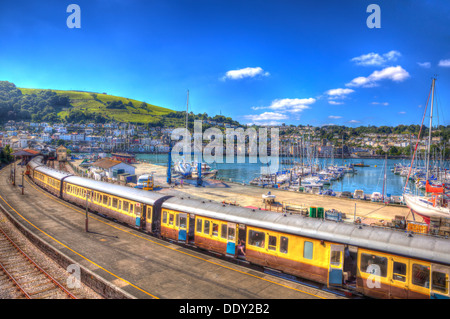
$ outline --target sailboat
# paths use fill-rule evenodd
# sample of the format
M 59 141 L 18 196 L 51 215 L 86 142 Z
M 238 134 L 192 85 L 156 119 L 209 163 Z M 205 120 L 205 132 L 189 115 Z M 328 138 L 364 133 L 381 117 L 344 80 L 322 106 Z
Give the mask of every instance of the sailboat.
M 191 179 L 200 178 L 206 178 L 204 177 L 211 178 L 216 176 L 218 171 L 211 168 L 207 163 L 194 161 L 188 162 L 183 159 L 174 164 L 174 168 L 175 172 L 179 174 L 185 178 L 193 178 Z M 188 114 L 189 106 L 189 89 L 187 92 L 187 98 L 186 117 L 185 122 L 186 128 L 186 132 L 188 132 L 188 120 L 189 112 Z M 191 142 L 186 139 L 186 144 Z
M 443 183 L 441 187 L 433 187 L 429 182 L 429 170 L 430 162 L 429 164 L 430 155 L 431 135 L 433 112 L 433 108 L 435 85 L 435 78 L 432 79 L 431 98 L 430 123 L 428 141 L 426 168 L 426 193 L 431 194 L 428 196 L 419 196 L 405 193 L 407 184 L 411 173 L 412 166 L 417 149 L 423 124 L 423 119 L 419 133 L 411 163 L 407 180 L 405 185 L 403 197 L 405 202 L 412 212 L 420 215 L 429 225 L 431 217 L 450 217 L 450 209 L 449 205 L 450 193 L 448 187 Z

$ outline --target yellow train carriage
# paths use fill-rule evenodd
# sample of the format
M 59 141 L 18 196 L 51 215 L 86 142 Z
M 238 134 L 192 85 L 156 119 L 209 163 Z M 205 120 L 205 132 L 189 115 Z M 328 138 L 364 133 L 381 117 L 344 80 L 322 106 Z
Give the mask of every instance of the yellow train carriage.
M 59 196 L 60 194 L 61 184 L 60 180 L 56 178 L 35 170 L 33 178 L 34 176 L 35 183 L 44 188 L 53 194 Z
M 357 287 L 359 291 L 366 295 L 378 298 L 389 298 L 414 299 L 435 297 L 436 298 L 449 297 L 449 278 L 450 268 L 429 262 L 364 249 L 359 249 L 358 254 L 358 264 Z
M 284 272 L 320 282 L 326 283 L 328 271 L 328 252 L 331 246 L 322 241 L 290 234 L 254 227 L 248 226 L 246 234 L 247 244 L 245 251 L 247 260 L 253 263 L 272 268 L 278 269 Z
M 194 216 L 183 212 L 167 209 L 162 209 L 161 215 L 161 236 L 165 238 L 187 243 L 193 239 Z
M 235 256 L 237 255 L 238 224 L 202 216 L 195 216 L 195 245 L 201 248 L 217 252 L 224 255 Z
M 145 221 L 151 223 L 152 214 L 151 205 L 148 210 L 151 214 L 145 214 L 148 216 L 144 220 L 144 208 L 142 204 L 131 200 L 83 187 L 69 183 L 65 183 L 64 192 L 67 198 L 83 206 L 88 203 L 90 209 L 96 211 L 109 217 L 134 226 L 137 218 L 141 223 Z

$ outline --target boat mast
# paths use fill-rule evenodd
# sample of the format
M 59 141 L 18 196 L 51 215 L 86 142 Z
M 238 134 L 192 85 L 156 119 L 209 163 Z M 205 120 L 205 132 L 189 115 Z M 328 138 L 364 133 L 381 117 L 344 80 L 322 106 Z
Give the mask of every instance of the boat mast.
M 186 131 L 188 128 L 188 112 L 189 96 L 189 89 L 187 92 L 187 102 L 186 117 L 186 121 L 185 119 L 186 123 Z
M 429 175 L 429 168 L 430 156 L 431 136 L 432 125 L 433 111 L 434 94 L 435 82 L 436 79 L 434 77 L 432 80 L 432 90 L 431 103 L 430 118 L 430 122 L 429 133 L 427 154 L 426 167 L 426 181 L 428 181 Z
M 384 172 L 383 185 L 382 192 L 382 196 L 383 202 L 385 198 L 386 184 L 386 175 L 387 159 L 387 151 L 385 155 Z
M 185 118 L 186 124 L 186 134 L 185 138 L 186 148 L 187 150 L 188 144 L 189 142 L 190 144 L 190 139 L 188 143 L 188 140 L 189 133 L 188 126 L 188 112 L 189 96 L 189 90 L 187 90 L 187 101 L 186 116 L 186 120 Z M 186 156 L 186 154 L 182 153 Z M 190 154 L 189 155 L 190 157 Z

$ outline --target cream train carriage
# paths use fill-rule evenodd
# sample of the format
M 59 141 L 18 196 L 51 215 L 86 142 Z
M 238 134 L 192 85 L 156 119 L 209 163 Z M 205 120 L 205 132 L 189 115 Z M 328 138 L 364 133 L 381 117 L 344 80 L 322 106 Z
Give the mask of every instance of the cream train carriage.
M 300 277 L 310 279 L 334 287 L 340 287 L 378 298 L 449 298 L 450 243 L 448 239 L 394 230 L 277 213 L 221 204 L 216 202 L 166 196 L 160 194 L 63 174 L 58 176 L 52 169 L 37 165 L 38 159 L 29 163 L 30 175 L 39 185 L 48 190 L 48 177 L 59 179 L 60 191 L 58 197 L 84 207 L 89 204 L 89 209 L 157 236 L 218 253 Z

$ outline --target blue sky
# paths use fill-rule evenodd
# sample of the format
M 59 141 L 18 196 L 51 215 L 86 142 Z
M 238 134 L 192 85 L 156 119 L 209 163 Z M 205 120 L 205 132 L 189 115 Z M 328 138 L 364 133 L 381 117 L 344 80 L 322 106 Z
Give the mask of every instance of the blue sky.
M 160 0 L 154 1 L 123 0 L 21 1 L 0 1 L 0 79 L 14 82 L 18 87 L 87 90 L 132 98 L 176 110 L 186 110 L 186 90 L 190 90 L 190 108 L 194 113 L 223 114 L 244 123 L 273 124 L 279 123 L 313 125 L 337 124 L 346 126 L 420 124 L 433 76 L 437 74 L 437 100 L 439 124 L 450 125 L 450 3 L 446 0 L 393 0 L 285 1 Z M 81 29 L 71 29 L 66 26 L 67 6 L 73 2 L 81 7 Z M 381 28 L 369 28 L 365 22 L 371 13 L 365 12 L 371 3 L 380 6 Z

